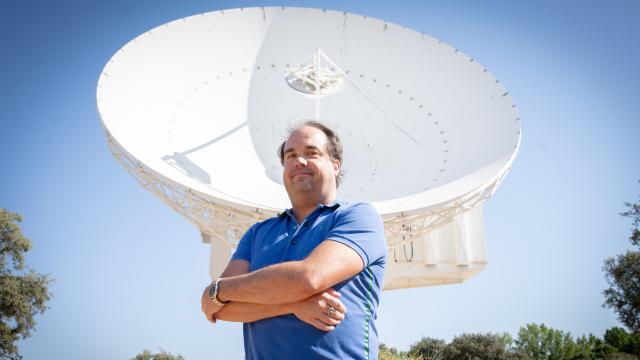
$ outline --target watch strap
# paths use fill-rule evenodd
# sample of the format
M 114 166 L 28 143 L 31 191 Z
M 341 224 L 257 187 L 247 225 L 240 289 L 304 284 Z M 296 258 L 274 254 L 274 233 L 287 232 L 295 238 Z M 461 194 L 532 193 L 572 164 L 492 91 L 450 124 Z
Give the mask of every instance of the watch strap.
M 228 301 L 224 302 L 219 300 L 218 297 L 218 293 L 220 286 L 220 279 L 216 279 L 211 285 L 209 291 L 209 296 L 211 301 L 215 304 L 219 306 L 223 306 L 228 303 Z

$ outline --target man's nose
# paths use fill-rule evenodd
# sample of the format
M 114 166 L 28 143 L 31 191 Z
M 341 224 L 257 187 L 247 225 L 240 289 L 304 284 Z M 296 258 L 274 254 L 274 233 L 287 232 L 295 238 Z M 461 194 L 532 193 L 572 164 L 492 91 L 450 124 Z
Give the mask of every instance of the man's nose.
M 307 164 L 307 159 L 302 155 L 295 157 L 295 165 L 298 166 L 306 166 Z

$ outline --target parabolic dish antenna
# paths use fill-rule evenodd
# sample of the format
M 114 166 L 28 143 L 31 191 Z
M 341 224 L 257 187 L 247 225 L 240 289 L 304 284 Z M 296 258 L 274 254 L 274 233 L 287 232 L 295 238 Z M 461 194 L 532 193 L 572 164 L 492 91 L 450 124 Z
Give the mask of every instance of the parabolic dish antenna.
M 243 232 L 254 222 L 273 216 L 290 205 L 281 177 L 282 169 L 276 151 L 290 125 L 301 119 L 319 119 L 336 130 L 343 140 L 345 179 L 338 192 L 342 201 L 371 201 L 384 219 L 389 253 L 384 289 L 462 282 L 486 266 L 484 230 L 481 203 L 491 196 L 509 169 L 520 144 L 520 121 L 509 93 L 482 65 L 452 46 L 424 34 L 382 20 L 341 12 L 303 8 L 267 7 L 214 11 L 180 19 L 147 31 L 121 48 L 107 63 L 98 81 L 97 104 L 111 152 L 138 182 L 198 227 L 211 247 L 211 277 L 218 277 Z

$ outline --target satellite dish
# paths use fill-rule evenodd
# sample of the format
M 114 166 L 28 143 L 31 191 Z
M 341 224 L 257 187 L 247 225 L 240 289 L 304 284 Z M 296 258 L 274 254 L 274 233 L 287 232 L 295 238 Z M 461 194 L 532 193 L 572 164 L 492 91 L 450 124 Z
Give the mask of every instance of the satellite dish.
M 262 7 L 209 12 L 176 20 L 148 31 L 122 47 L 107 63 L 98 81 L 97 104 L 111 152 L 136 180 L 199 228 L 205 242 L 211 243 L 211 277 L 218 277 L 243 232 L 254 222 L 273 216 L 290 206 L 281 178 L 282 168 L 275 153 L 291 124 L 299 120 L 318 118 L 336 130 L 343 140 L 345 177 L 338 194 L 344 201 L 370 201 L 383 217 L 390 254 L 384 288 L 389 289 L 461 282 L 483 269 L 486 263 L 482 203 L 492 195 L 508 171 L 520 145 L 520 121 L 509 93 L 482 65 L 455 48 L 429 36 L 382 20 L 341 12 L 306 8 Z

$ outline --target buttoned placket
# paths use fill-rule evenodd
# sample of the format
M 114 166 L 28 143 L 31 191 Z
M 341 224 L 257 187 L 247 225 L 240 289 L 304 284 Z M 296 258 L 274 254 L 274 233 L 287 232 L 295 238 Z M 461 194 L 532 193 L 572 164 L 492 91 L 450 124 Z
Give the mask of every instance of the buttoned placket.
M 294 226 L 294 230 L 292 235 L 290 238 L 290 244 L 292 245 L 296 245 L 297 239 L 296 241 L 296 237 L 299 232 L 307 221 L 307 218 L 306 218 L 299 224 L 295 224 Z
M 306 227 L 318 216 L 320 212 L 324 207 L 319 207 L 309 214 L 299 225 L 292 214 L 288 213 L 289 217 L 289 221 L 291 224 L 290 233 L 292 234 L 289 238 L 283 261 L 290 259 L 293 257 L 291 253 L 293 252 L 297 243 L 297 238 L 303 233 L 302 229 Z
M 301 232 L 304 227 L 308 227 L 320 214 L 323 209 L 330 208 L 334 208 L 341 204 L 337 201 L 328 206 L 322 206 L 320 205 L 299 224 L 298 225 L 292 210 L 286 210 L 285 212 L 291 225 L 289 233 L 293 234 L 288 237 L 288 241 L 284 252 L 282 261 L 286 261 L 292 258 L 290 253 L 294 250 L 297 243 L 297 239 Z

